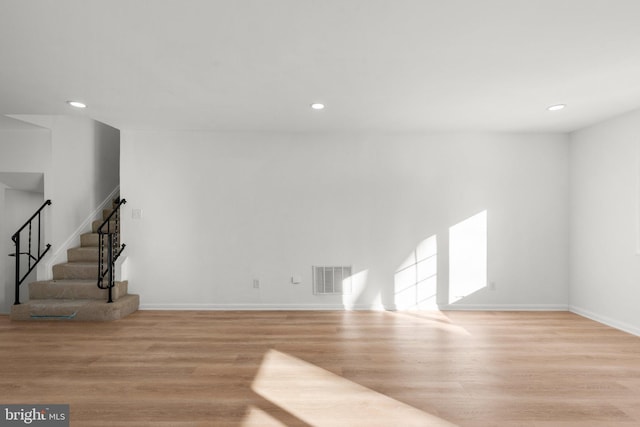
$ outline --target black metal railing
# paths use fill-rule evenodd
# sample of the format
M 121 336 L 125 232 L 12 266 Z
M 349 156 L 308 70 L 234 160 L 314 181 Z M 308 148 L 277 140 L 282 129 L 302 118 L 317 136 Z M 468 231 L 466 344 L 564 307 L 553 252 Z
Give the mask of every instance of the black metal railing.
M 108 303 L 113 303 L 112 290 L 115 285 L 114 276 L 114 266 L 116 261 L 126 246 L 125 244 L 120 244 L 120 207 L 127 202 L 125 199 L 117 200 L 116 198 L 114 209 L 98 228 L 97 232 L 99 236 L 98 253 L 98 279 L 97 286 L 101 289 L 108 289 Z M 108 282 L 105 285 L 105 276 Z M 105 236 L 107 241 L 105 244 Z
M 15 253 L 8 255 L 15 257 L 15 296 L 14 305 L 20 305 L 20 287 L 23 282 L 49 250 L 52 246 L 48 243 L 44 249 L 41 244 L 42 232 L 42 212 L 46 206 L 51 205 L 51 200 L 47 200 L 26 222 L 11 238 L 15 245 Z M 32 252 L 33 248 L 32 242 L 34 222 L 37 217 L 37 252 Z M 22 249 L 21 232 L 28 227 L 28 239 L 27 252 Z M 20 272 L 21 266 L 21 255 L 28 256 L 27 266 L 28 270 L 22 277 Z

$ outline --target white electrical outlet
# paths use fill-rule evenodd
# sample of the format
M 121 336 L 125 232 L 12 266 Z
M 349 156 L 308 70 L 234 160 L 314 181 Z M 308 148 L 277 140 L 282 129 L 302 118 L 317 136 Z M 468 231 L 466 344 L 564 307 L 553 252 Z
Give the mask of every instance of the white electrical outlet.
M 259 279 L 254 279 L 253 282 L 253 287 L 254 289 L 258 289 L 260 286 L 260 284 Z
M 142 217 L 142 209 L 132 209 L 132 219 L 136 220 L 140 220 Z

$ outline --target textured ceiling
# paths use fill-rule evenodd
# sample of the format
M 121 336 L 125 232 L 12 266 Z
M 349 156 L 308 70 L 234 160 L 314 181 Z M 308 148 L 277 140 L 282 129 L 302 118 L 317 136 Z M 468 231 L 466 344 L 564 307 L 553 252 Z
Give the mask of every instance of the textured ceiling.
M 567 132 L 640 107 L 640 0 L 232 0 L 166 0 L 144 1 L 118 0 L 0 0 L 0 114 L 83 114 L 121 129 L 197 129 L 273 131 L 504 131 Z M 82 112 L 71 111 L 65 100 L 80 99 L 90 106 Z M 566 102 L 567 109 L 551 114 L 545 107 Z M 312 111 L 308 104 L 318 101 L 328 105 L 324 111 Z

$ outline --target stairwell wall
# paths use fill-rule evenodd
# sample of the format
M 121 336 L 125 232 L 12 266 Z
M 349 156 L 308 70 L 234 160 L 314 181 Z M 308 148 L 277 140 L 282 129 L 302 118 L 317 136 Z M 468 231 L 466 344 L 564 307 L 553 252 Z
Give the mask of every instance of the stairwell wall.
M 49 129 L 0 129 L 0 173 L 42 173 L 50 167 L 51 155 L 51 134 Z M 30 193 L 24 197 L 14 196 L 19 193 L 14 192 L 7 186 L 0 182 L 0 233 L 2 254 L 0 252 L 0 313 L 8 313 L 14 297 L 14 259 L 6 256 L 14 251 L 14 246 L 9 237 L 20 227 L 31 213 L 26 213 L 22 221 L 15 218 L 23 212 L 28 212 L 32 207 Z M 5 201 L 5 189 L 9 195 Z M 42 199 L 42 193 L 40 195 L 35 198 Z
M 119 130 L 102 123 L 84 117 L 70 116 L 54 116 L 51 131 L 52 147 L 50 168 L 45 175 L 45 199 L 51 199 L 52 203 L 47 228 L 53 248 L 53 255 L 39 269 L 39 278 L 51 278 L 51 265 L 66 261 L 66 250 L 74 246 L 78 246 L 80 233 L 88 231 L 91 221 L 101 213 L 99 209 L 119 185 L 120 137 Z
M 116 193 L 119 187 L 120 134 L 117 129 L 83 116 L 35 116 L 21 115 L 19 119 L 49 129 L 0 130 L 0 172 L 35 172 L 44 173 L 44 199 L 50 199 L 54 202 L 46 211 L 44 217 L 44 240 L 52 245 L 52 249 L 37 269 L 37 277 L 42 280 L 52 278 L 51 265 L 66 261 L 66 249 L 79 245 L 80 233 L 89 231 L 91 220 L 100 217 L 102 205 L 106 203 L 110 205 L 110 197 Z M 1 276 L 3 284 L 6 277 L 6 273 Z M 25 220 L 30 214 L 25 212 Z
M 437 303 L 450 308 L 543 309 L 566 309 L 568 305 L 568 138 L 559 134 L 437 134 L 385 133 L 371 134 L 329 133 L 325 134 L 122 131 L 121 190 L 129 202 L 123 209 L 123 239 L 128 245 L 130 291 L 141 295 L 142 308 L 173 309 L 275 309 L 396 308 L 396 271 L 425 238 L 437 237 Z M 494 291 L 485 286 L 450 305 L 449 296 L 449 228 L 483 212 L 487 214 L 487 280 L 496 284 Z M 353 265 L 356 280 L 351 296 L 315 296 L 311 289 L 312 265 Z M 142 219 L 132 220 L 132 210 L 141 210 Z M 291 284 L 294 276 L 301 284 Z

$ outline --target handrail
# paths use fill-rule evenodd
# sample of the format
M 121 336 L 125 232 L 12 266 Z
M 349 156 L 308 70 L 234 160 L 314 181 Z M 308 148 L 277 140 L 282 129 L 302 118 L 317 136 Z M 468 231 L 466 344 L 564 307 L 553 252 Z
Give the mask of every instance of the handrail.
M 113 209 L 111 213 L 102 223 L 97 230 L 99 236 L 98 255 L 98 277 L 97 286 L 101 289 L 108 289 L 108 303 L 113 303 L 112 290 L 115 285 L 114 276 L 114 266 L 116 261 L 126 246 L 125 244 L 120 245 L 119 227 L 120 225 L 120 207 L 127 202 L 122 198 Z M 104 259 L 105 246 L 104 237 L 107 236 L 107 245 L 108 249 L 107 256 L 107 260 Z M 104 278 L 108 276 L 108 283 L 104 285 Z M 113 221 L 114 229 L 110 229 Z
M 41 216 L 42 212 L 45 207 L 51 205 L 51 200 L 46 200 L 42 206 L 13 234 L 11 238 L 14 243 L 16 248 L 15 253 L 8 255 L 15 257 L 15 296 L 14 305 L 20 305 L 20 286 L 41 260 L 51 247 L 51 244 L 47 244 L 43 251 L 41 244 L 41 229 L 42 231 Z M 36 217 L 38 218 L 37 257 L 31 252 L 32 248 L 32 222 Z M 27 226 L 29 230 L 28 241 L 28 251 L 21 251 L 21 233 Z M 28 255 L 28 270 L 21 278 L 20 273 L 20 255 Z

